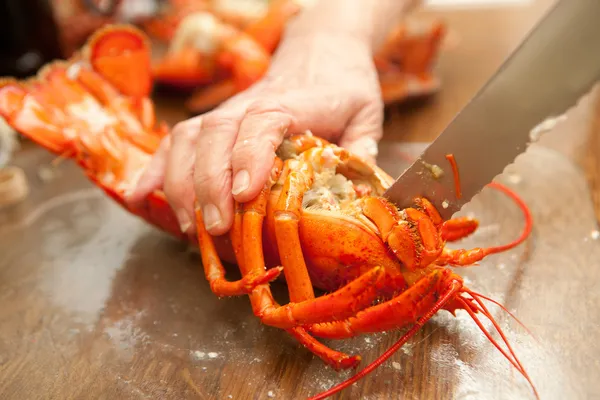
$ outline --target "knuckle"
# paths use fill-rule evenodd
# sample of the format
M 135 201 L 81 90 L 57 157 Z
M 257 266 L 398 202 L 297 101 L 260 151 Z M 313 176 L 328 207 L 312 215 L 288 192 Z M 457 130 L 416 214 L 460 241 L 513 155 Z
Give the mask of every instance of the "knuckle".
M 380 120 L 383 121 L 384 117 L 385 103 L 384 105 L 383 99 L 379 98 L 380 99 L 376 99 L 374 103 L 372 103 L 372 107 L 374 108 L 374 111 L 377 115 Z
M 208 114 L 204 117 L 203 124 L 203 131 L 210 131 L 224 127 L 230 126 L 236 123 L 237 115 L 234 113 L 224 108 L 216 110 Z
M 379 109 L 383 111 L 384 107 L 384 102 L 382 97 L 380 93 L 375 93 L 377 94 L 372 94 L 365 97 L 367 104 L 374 108 L 379 110 Z
M 250 157 L 254 154 L 256 154 L 256 151 L 260 149 L 260 141 L 255 137 L 250 137 L 245 139 L 239 140 L 234 144 L 232 151 L 232 161 L 236 160 L 240 157 Z
M 168 180 L 164 182 L 164 193 L 168 201 L 171 205 L 176 206 L 180 204 L 186 193 L 185 184 L 180 182 L 175 182 Z
M 261 116 L 265 114 L 285 114 L 289 111 L 282 105 L 280 101 L 275 100 L 271 99 L 263 98 L 255 101 L 250 104 L 247 109 L 247 114 L 251 116 Z
M 374 109 L 379 109 L 380 107 L 383 111 L 384 105 L 382 95 L 380 90 L 375 91 L 371 90 L 359 90 L 355 92 L 356 99 L 358 100 L 366 107 Z
M 172 131 L 173 141 L 181 140 L 185 140 L 192 141 L 198 136 L 199 130 L 195 124 L 188 121 L 184 121 L 176 124 Z
M 362 106 L 363 110 L 372 116 L 373 122 L 378 124 L 382 122 L 384 118 L 384 110 L 385 106 L 382 97 L 380 96 L 366 95 L 362 100 L 363 105 Z
M 232 165 L 236 171 L 243 169 L 252 169 L 252 166 L 260 163 L 265 161 L 264 157 L 261 156 L 258 160 L 256 156 L 260 150 L 259 146 L 250 144 L 242 145 L 238 147 L 234 147 L 232 154 Z
M 233 147 L 231 157 L 232 166 L 234 170 L 249 168 L 254 165 L 272 161 L 271 157 L 275 158 L 275 152 L 281 141 L 277 139 L 274 135 L 265 134 L 260 132 L 251 132 L 244 137 L 236 141 Z
M 226 167 L 224 168 L 209 168 L 197 170 L 194 176 L 194 185 L 197 198 L 200 203 L 205 203 L 211 199 L 215 200 L 224 198 L 228 187 L 231 183 L 230 178 L 231 169 Z

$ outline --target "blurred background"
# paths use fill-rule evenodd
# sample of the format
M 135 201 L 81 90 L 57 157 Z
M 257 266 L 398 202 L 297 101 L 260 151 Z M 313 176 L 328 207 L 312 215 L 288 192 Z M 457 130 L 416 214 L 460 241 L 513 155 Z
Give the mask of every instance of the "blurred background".
M 71 57 L 99 27 L 113 23 L 131 23 L 142 29 L 150 37 L 153 47 L 155 85 L 159 93 L 170 93 L 156 99 L 167 122 L 172 123 L 214 107 L 241 89 L 227 84 L 228 78 L 235 74 L 235 65 L 224 59 L 217 49 L 215 29 L 207 29 L 210 22 L 216 21 L 254 36 L 268 54 L 272 54 L 286 21 L 303 7 L 310 7 L 314 0 L 20 0 L 0 0 L 0 76 L 28 77 L 34 74 L 46 63 L 52 60 Z M 398 23 L 397 29 L 391 33 L 387 46 L 378 53 L 376 58 L 387 107 L 387 125 L 394 119 L 393 128 L 386 129 L 386 135 L 401 135 L 407 140 L 426 131 L 432 133 L 421 140 L 434 137 L 490 76 L 533 24 L 554 1 L 550 0 L 427 0 L 417 13 Z M 207 72 L 207 65 L 214 61 L 217 65 Z M 291 12 L 288 4 L 295 4 L 298 8 Z M 206 43 L 214 43 L 211 49 L 206 48 Z

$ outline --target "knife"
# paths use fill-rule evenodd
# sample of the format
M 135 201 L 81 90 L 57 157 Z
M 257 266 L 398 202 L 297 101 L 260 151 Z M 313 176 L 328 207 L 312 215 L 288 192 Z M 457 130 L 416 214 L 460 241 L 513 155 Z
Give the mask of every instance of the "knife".
M 560 0 L 551 8 L 488 82 L 412 165 L 404 171 L 386 192 L 384 196 L 401 208 L 411 207 L 416 197 L 425 197 L 432 202 L 444 219 L 449 219 L 498 175 L 521 153 L 525 151 L 530 142 L 530 131 L 546 118 L 564 113 L 589 91 L 600 76 L 600 0 Z M 460 192 L 457 196 L 454 176 L 450 161 L 445 157 L 452 154 L 458 168 L 460 179 Z

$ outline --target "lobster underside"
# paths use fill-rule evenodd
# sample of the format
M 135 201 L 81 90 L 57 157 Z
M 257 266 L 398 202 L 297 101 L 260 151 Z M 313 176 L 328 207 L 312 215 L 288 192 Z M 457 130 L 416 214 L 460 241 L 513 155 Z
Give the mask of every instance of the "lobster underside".
M 413 207 L 400 210 L 381 196 L 393 180 L 377 166 L 368 164 L 346 150 L 308 133 L 287 137 L 277 151 L 270 179 L 255 200 L 236 205 L 234 224 L 228 235 L 214 239 L 205 231 L 200 209 L 196 210 L 198 238 L 189 238 L 183 233 L 161 190 L 150 194 L 141 205 L 133 206 L 124 201 L 169 129 L 164 123 L 157 122 L 150 96 L 152 85 L 149 45 L 144 35 L 136 29 L 124 26 L 109 26 L 98 31 L 83 49 L 67 61 L 49 64 L 33 79 L 21 82 L 6 78 L 0 82 L 0 115 L 19 132 L 58 155 L 76 160 L 91 180 L 128 211 L 179 238 L 197 240 L 200 247 L 205 275 L 213 292 L 219 296 L 248 295 L 254 313 L 265 324 L 286 330 L 308 349 L 335 368 L 354 368 L 360 361 L 360 356 L 347 355 L 326 347 L 316 337 L 343 339 L 360 334 L 412 327 L 394 346 L 398 348 L 441 308 L 453 313 L 460 309 L 468 313 L 487 336 L 525 378 L 529 378 L 503 335 L 506 351 L 490 335 L 479 321 L 478 314 L 488 317 L 500 331 L 482 300 L 486 298 L 466 288 L 461 277 L 447 267 L 471 265 L 488 255 L 516 246 L 526 239 L 530 230 L 530 215 L 521 201 L 503 187 L 493 184 L 520 203 L 528 222 L 525 232 L 513 243 L 499 247 L 451 250 L 444 244 L 471 234 L 477 227 L 477 221 L 467 217 L 445 221 L 425 198 L 415 199 Z M 280 276 L 285 279 L 289 289 L 290 302 L 284 305 L 276 304 L 268 283 Z M 227 281 L 221 258 L 236 261 L 243 275 L 239 281 Z M 328 391 L 323 396 L 342 389 L 374 368 L 391 355 L 389 351 L 355 377 Z M 327 292 L 316 297 L 314 287 Z

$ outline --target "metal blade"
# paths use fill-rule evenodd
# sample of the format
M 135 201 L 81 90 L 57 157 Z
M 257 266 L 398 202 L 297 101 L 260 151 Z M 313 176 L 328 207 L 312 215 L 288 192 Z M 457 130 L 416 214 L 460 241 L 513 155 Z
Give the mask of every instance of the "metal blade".
M 537 125 L 548 117 L 564 113 L 589 91 L 600 76 L 600 0 L 561 0 L 555 5 L 527 36 L 494 76 L 455 118 L 443 132 L 397 180 L 384 195 L 401 208 L 410 207 L 415 197 L 424 196 L 432 202 L 444 219 L 448 219 L 514 161 L 519 154 L 525 151 L 529 142 L 529 132 Z M 455 182 L 447 154 L 453 154 L 459 169 L 462 196 L 458 199 L 455 193 Z M 437 180 L 431 172 L 432 166 L 438 166 L 445 172 Z

